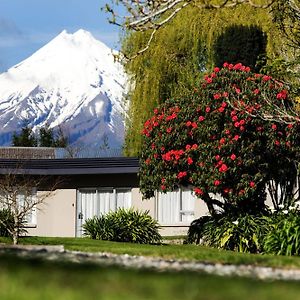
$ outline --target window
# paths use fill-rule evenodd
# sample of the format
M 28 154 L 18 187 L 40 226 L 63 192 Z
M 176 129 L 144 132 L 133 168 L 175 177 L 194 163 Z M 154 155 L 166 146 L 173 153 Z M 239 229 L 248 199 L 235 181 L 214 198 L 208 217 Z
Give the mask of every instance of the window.
M 1 205 L 0 209 L 5 208 L 12 208 L 13 204 L 16 200 L 17 201 L 19 208 L 19 213 L 23 211 L 27 213 L 25 217 L 25 222 L 26 226 L 30 225 L 36 225 L 37 223 L 36 208 L 35 204 L 32 208 L 29 207 L 33 206 L 31 205 L 36 203 L 37 199 L 36 200 L 37 195 L 36 194 L 37 192 L 36 187 L 25 192 L 22 192 L 17 190 L 13 191 L 10 193 L 5 195 L 3 194 L 1 195 L 2 201 L 0 201 Z
M 195 198 L 190 189 L 186 189 L 181 188 L 171 192 L 163 193 L 159 192 L 157 196 L 157 212 L 158 222 L 161 224 L 170 224 L 168 225 L 180 223 L 188 224 L 194 220 Z
M 120 208 L 131 208 L 131 189 L 127 188 L 101 188 L 99 189 L 81 189 L 78 191 L 77 202 L 77 236 L 82 236 L 82 226 L 88 218 L 92 218 L 96 215 L 105 214 L 110 211 L 114 211 Z

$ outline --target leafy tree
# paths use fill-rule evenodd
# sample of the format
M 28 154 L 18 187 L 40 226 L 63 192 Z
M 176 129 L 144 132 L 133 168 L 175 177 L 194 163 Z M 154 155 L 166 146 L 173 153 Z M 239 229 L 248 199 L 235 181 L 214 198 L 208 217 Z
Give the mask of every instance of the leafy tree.
M 226 28 L 224 32 L 217 37 L 215 41 L 213 46 L 214 58 L 214 62 L 216 66 L 221 67 L 224 62 L 228 61 L 234 64 L 240 62 L 244 65 L 248 66 L 252 69 L 258 72 L 262 66 L 257 60 L 263 61 L 261 60 L 266 57 L 266 53 L 267 37 L 265 33 L 257 26 L 252 25 L 248 26 L 238 25 L 234 25 Z
M 297 164 L 299 160 L 300 132 L 300 122 L 290 122 L 288 115 L 280 120 L 257 117 L 264 108 L 262 104 L 267 100 L 283 110 L 293 109 L 294 103 L 289 97 L 287 87 L 267 75 L 255 74 L 241 64 L 234 65 L 225 63 L 223 69 L 215 68 L 213 72 L 205 77 L 195 89 L 184 96 L 176 99 L 170 99 L 155 109 L 152 117 L 145 122 L 143 131 L 144 141 L 142 147 L 140 178 L 140 186 L 144 197 L 148 198 L 154 195 L 155 190 L 168 191 L 175 189 L 180 186 L 192 186 L 196 195 L 206 203 L 212 215 L 218 207 L 227 210 L 236 209 L 248 211 L 260 211 L 264 209 L 265 193 L 266 185 L 270 182 L 275 182 L 277 187 L 281 186 L 284 197 L 277 198 L 278 190 L 270 190 L 275 208 L 282 204 L 288 204 L 289 199 L 293 196 L 292 192 L 297 172 Z M 220 201 L 211 194 L 223 196 L 224 201 Z
M 174 19 L 179 16 L 181 12 L 189 9 L 198 10 L 208 9 L 213 10 L 228 8 L 234 8 L 243 5 L 248 5 L 255 8 L 268 8 L 277 3 L 277 0 L 263 0 L 259 1 L 239 0 L 189 0 L 168 0 L 164 1 L 158 0 L 147 1 L 125 0 L 111 0 L 112 5 L 106 4 L 105 9 L 111 16 L 110 22 L 121 26 L 125 29 L 142 32 L 151 31 L 151 33 L 146 41 L 130 58 L 134 58 L 148 50 L 157 32 L 168 24 Z M 126 13 L 124 16 L 116 13 L 114 5 L 121 6 L 125 9 Z M 287 2 L 290 7 L 292 2 L 296 1 L 291 0 Z
M 15 131 L 12 138 L 12 145 L 18 147 L 37 147 L 38 143 L 37 139 L 34 134 L 31 127 L 28 126 L 30 125 L 25 125 L 21 130 L 21 131 L 18 135 Z
M 214 44 L 216 39 L 225 34 L 228 28 L 234 26 L 247 27 L 259 22 L 262 31 L 268 35 L 267 46 L 267 56 L 272 60 L 280 51 L 281 44 L 280 35 L 267 10 L 257 10 L 244 4 L 233 9 L 225 8 L 221 10 L 198 10 L 191 7 L 180 12 L 177 19 L 175 18 L 158 31 L 148 50 L 134 59 L 126 62 L 125 67 L 131 81 L 131 89 L 128 96 L 130 103 L 129 116 L 127 120 L 126 141 L 125 147 L 127 154 L 136 155 L 141 151 L 141 139 L 140 132 L 145 121 L 149 117 L 156 106 L 169 98 L 176 97 L 185 92 L 192 89 L 200 79 L 204 71 L 211 70 L 214 64 Z M 126 35 L 123 41 L 123 52 L 131 56 L 139 50 L 149 37 L 149 32 L 131 32 Z

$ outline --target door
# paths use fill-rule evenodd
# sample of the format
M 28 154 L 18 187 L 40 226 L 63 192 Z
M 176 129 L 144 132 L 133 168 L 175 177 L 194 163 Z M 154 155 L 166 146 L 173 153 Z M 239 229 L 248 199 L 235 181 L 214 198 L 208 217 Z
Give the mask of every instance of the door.
M 110 211 L 114 211 L 120 207 L 129 208 L 131 205 L 131 189 L 124 189 L 102 188 L 100 189 L 82 189 L 78 190 L 77 195 L 77 211 L 76 232 L 76 236 L 79 237 L 83 236 L 84 233 L 82 227 L 86 220 L 95 216 L 108 213 Z

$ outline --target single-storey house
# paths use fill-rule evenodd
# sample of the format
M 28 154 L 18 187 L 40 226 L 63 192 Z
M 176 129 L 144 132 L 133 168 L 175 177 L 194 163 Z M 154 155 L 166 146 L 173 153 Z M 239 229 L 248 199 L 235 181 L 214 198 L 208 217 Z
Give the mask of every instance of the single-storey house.
M 27 230 L 29 235 L 37 236 L 68 237 L 81 237 L 83 233 L 82 226 L 86 219 L 115 210 L 120 207 L 128 208 L 132 207 L 139 210 L 147 210 L 152 217 L 159 221 L 162 235 L 180 235 L 186 233 L 191 222 L 198 217 L 207 213 L 206 205 L 200 200 L 196 199 L 190 190 L 182 189 L 164 194 L 157 192 L 154 198 L 143 200 L 139 188 L 139 181 L 138 177 L 139 163 L 138 158 L 118 157 L 76 158 L 58 158 L 53 149 L 45 148 L 0 148 L 0 178 L 12 173 L 21 176 L 46 178 L 47 184 L 37 187 L 34 193 L 41 193 L 50 189 L 53 182 L 58 182 L 55 191 L 46 199 L 44 203 L 33 209 L 27 221 Z

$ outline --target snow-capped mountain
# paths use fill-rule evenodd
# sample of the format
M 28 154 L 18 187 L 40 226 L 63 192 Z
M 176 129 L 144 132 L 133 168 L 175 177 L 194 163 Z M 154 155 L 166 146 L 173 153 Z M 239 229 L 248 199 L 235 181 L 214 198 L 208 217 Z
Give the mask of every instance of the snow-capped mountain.
M 101 42 L 97 40 L 88 32 L 81 29 L 73 34 L 64 31 L 47 44 L 25 60 L 11 68 L 7 72 L 0 74 L 0 145 L 10 145 L 13 132 L 20 130 L 25 120 L 29 121 L 29 125 L 35 130 L 47 124 L 53 129 L 59 125 L 69 136 L 72 143 L 80 143 L 90 147 L 102 145 L 104 139 L 112 149 L 122 146 L 124 138 L 124 115 L 125 111 L 123 98 L 126 84 L 126 77 L 122 66 L 114 60 L 114 56 L 111 49 Z

